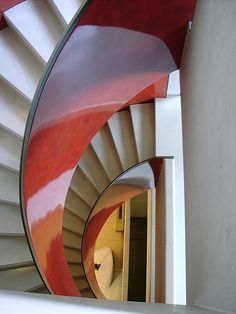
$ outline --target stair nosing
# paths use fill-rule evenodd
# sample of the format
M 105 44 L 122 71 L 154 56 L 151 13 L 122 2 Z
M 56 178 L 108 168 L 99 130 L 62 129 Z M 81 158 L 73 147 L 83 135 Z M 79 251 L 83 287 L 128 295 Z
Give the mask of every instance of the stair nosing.
M 80 253 L 81 253 L 81 249 L 76 249 L 73 247 L 67 246 L 69 245 L 64 245 L 65 248 L 70 249 L 74 251 L 76 251 Z
M 31 99 L 20 90 L 7 79 L 2 75 L 0 73 L 0 78 L 14 90 L 14 92 L 15 92 L 29 105 L 29 109 L 30 109 L 33 99 L 33 98 Z
M 43 283 L 41 284 L 40 284 L 31 288 L 28 289 L 23 292 L 34 292 L 36 290 L 43 288 L 47 288 L 45 284 Z
M 31 44 L 28 40 L 18 29 L 11 21 L 8 17 L 8 16 L 4 14 L 4 17 L 6 21 L 8 26 L 16 35 L 21 41 L 22 43 L 39 62 L 45 67 L 46 67 L 48 61 L 44 60 L 43 58 L 38 52 Z
M 11 206 L 20 207 L 20 203 L 13 202 L 8 200 L 0 199 L 0 204 L 10 205 Z
M 95 156 L 96 154 L 96 159 L 97 159 L 101 167 L 103 172 L 104 172 L 105 175 L 107 180 L 109 183 L 110 184 L 112 180 L 112 178 L 110 178 L 105 167 L 102 162 L 97 153 L 92 142 L 92 140 L 90 143 L 91 147 L 94 152 Z
M 0 168 L 3 168 L 11 172 L 13 172 L 18 175 L 19 175 L 20 171 L 20 170 L 17 169 L 4 164 L 0 162 Z
M 25 262 L 12 263 L 10 264 L 0 265 L 0 271 L 12 270 L 15 269 L 28 267 L 35 266 L 34 262 L 32 261 L 23 261 Z
M 64 226 L 63 225 L 62 230 L 66 230 L 68 232 L 73 234 L 82 238 L 83 234 L 81 234 L 75 231 L 71 230 Z
M 51 7 L 54 12 L 54 13 L 58 20 L 64 28 L 65 30 L 68 26 L 68 25 L 62 14 L 61 14 L 59 10 L 53 1 L 50 0 L 49 3 Z
M 64 248 L 67 248 L 75 251 L 80 252 L 82 251 L 81 247 L 77 248 L 79 247 L 76 247 L 66 244 L 65 245 L 63 240 L 63 244 Z
M 0 129 L 4 132 L 8 134 L 10 136 L 12 136 L 22 144 L 23 140 L 24 137 L 18 133 L 9 128 L 1 123 L 0 124 Z
M 78 219 L 82 221 L 82 222 L 86 224 L 86 221 L 88 221 L 84 219 L 77 214 L 69 208 L 67 207 L 69 206 L 65 206 L 64 208 L 64 212 L 66 209 L 70 214 L 74 216 Z
M 80 195 L 74 187 L 70 184 L 69 188 L 72 190 L 73 190 L 74 193 L 87 205 L 89 206 L 87 207 L 93 208 L 94 204 L 92 206 Z
M 0 232 L 0 238 L 26 238 L 26 237 L 25 233 L 13 233 L 3 232 L 5 233 Z

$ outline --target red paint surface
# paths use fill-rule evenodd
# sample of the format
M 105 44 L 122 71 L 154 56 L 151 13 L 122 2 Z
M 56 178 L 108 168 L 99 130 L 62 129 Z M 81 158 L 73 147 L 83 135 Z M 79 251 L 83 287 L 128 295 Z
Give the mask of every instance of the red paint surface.
M 64 247 L 62 234 L 60 233 L 51 242 L 51 246 L 48 252 L 47 259 L 47 270 L 45 271 L 45 275 L 52 290 L 56 295 L 60 295 L 65 296 L 65 295 L 72 296 L 70 295 L 77 296 L 81 296 L 81 295 L 73 279 L 67 264 L 64 253 Z M 58 272 L 64 275 L 62 276 L 58 276 Z
M 149 163 L 153 171 L 153 173 L 155 177 L 155 181 L 158 182 L 159 177 L 163 164 L 163 159 L 159 158 L 155 158 L 151 160 L 150 159 Z
M 85 232 L 85 234 L 83 244 L 83 260 L 85 268 L 86 275 L 90 285 L 93 291 L 97 298 L 104 298 L 104 297 L 98 285 L 95 274 L 94 263 L 94 252 L 96 240 L 100 232 L 106 221 L 109 217 L 121 204 L 122 203 L 118 203 L 109 208 L 105 208 L 102 210 L 90 220 L 89 225 L 87 228 L 87 232 Z
M 78 25 L 88 25 L 113 26 L 136 30 L 140 32 L 152 34 L 162 39 L 166 43 L 174 58 L 177 65 L 180 65 L 182 50 L 187 30 L 188 22 L 192 20 L 195 6 L 196 4 L 196 0 L 148 0 L 128 1 L 122 0 L 94 0 L 87 11 L 79 22 Z
M 130 105 L 144 102 L 145 101 L 153 100 L 153 96 L 154 94 L 156 98 L 165 98 L 167 93 L 168 79 L 168 74 L 161 79 L 155 83 L 153 84 L 152 84 L 144 90 L 129 101 L 129 103 Z
M 163 82 L 166 82 L 167 73 L 175 70 L 176 66 L 167 48 L 163 42 L 153 36 L 122 29 L 98 27 L 82 27 L 73 33 L 72 37 L 63 50 L 49 78 L 44 90 L 36 113 L 27 155 L 26 173 L 37 173 L 37 177 L 30 175 L 25 181 L 25 201 L 49 182 L 67 170 L 75 167 L 82 153 L 91 139 L 100 128 L 109 118 L 115 112 L 134 102 L 134 98 L 144 101 L 163 93 Z M 39 165 L 44 165 L 39 171 Z M 79 75 L 80 71 L 86 75 Z
M 26 0 L 0 0 L 0 30 L 6 27 L 7 25 L 5 19 L 3 15 L 4 12 L 13 7 Z
M 44 218 L 37 221 L 31 226 L 31 232 L 34 249 L 36 255 L 39 263 L 51 289 L 55 294 L 62 295 L 74 295 L 81 296 L 73 280 L 67 263 L 65 257 L 64 253 L 62 232 L 60 227 L 62 223 L 63 215 L 63 208 L 59 206 L 53 210 L 48 210 L 47 214 Z M 58 275 L 58 273 L 63 274 L 63 277 Z
M 9 9 L 19 4 L 20 3 L 26 1 L 24 0 L 0 0 L 0 9 L 4 12 Z
M 63 245 L 61 237 L 62 219 L 64 200 L 59 198 L 59 194 L 66 195 L 73 169 L 77 164 L 83 152 L 93 136 L 113 113 L 137 101 L 144 101 L 162 94 L 166 86 L 163 82 L 171 71 L 175 70 L 176 66 L 171 54 L 172 53 L 177 63 L 179 63 L 184 41 L 187 21 L 192 14 L 195 1 L 177 0 L 168 1 L 168 13 L 166 2 L 158 0 L 152 2 L 155 6 L 146 5 L 144 10 L 144 1 L 132 1 L 118 0 L 124 14 L 124 4 L 127 10 L 123 16 L 122 28 L 112 27 L 95 27 L 89 26 L 77 27 L 62 50 L 60 55 L 48 79 L 40 99 L 33 123 L 26 159 L 24 183 L 24 194 L 26 210 L 27 222 L 31 231 L 31 240 L 34 245 L 34 252 L 49 285 L 56 294 L 78 295 L 72 278 L 68 272 L 68 268 L 63 251 Z M 99 1 L 95 0 L 87 13 L 82 22 L 98 25 L 98 21 L 94 20 L 94 5 L 98 5 Z M 104 16 L 102 5 L 97 7 L 97 16 Z M 160 20 L 156 19 L 156 10 L 166 14 Z M 51 225 L 51 214 L 57 213 L 60 207 L 60 213 Z M 67 175 L 64 185 L 60 183 L 60 190 L 58 190 L 58 182 Z M 165 41 L 153 36 L 158 30 Z M 110 3 L 117 5 L 118 1 L 110 1 L 105 3 L 110 7 Z M 133 21 L 127 26 L 123 25 L 125 20 Z M 42 248 L 42 243 L 46 244 L 46 250 Z M 117 23 L 118 11 L 114 19 Z M 163 33 L 165 26 L 168 31 Z M 148 34 L 152 28 L 152 35 Z M 105 2 L 100 0 L 100 5 Z M 152 3 L 148 0 L 146 4 Z M 122 26 L 116 23 L 115 26 Z M 140 9 L 144 15 L 143 18 Z
M 0 8 L 0 30 L 6 27 L 6 23 L 4 17 L 3 16 L 3 12 Z

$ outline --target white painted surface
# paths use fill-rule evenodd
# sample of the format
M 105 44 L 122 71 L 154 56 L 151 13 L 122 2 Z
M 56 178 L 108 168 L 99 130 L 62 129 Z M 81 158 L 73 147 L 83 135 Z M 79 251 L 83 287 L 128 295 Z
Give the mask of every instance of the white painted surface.
M 108 288 L 111 286 L 113 279 L 113 274 L 114 266 L 113 255 L 112 251 L 110 247 L 103 247 L 94 251 L 94 263 L 100 265 L 99 270 L 95 269 L 95 275 L 98 283 L 100 287 Z
M 185 175 L 186 209 L 187 244 L 187 284 L 188 302 L 232 313 L 236 313 L 236 175 L 236 147 L 235 143 L 236 129 L 236 90 L 235 86 L 236 78 L 236 37 L 235 28 L 236 2 L 232 0 L 225 1 L 219 0 L 202 0 L 198 2 L 192 29 L 190 33 L 183 58 L 181 78 L 182 90 Z
M 20 207 L 0 202 L 0 233 L 4 233 L 5 234 L 9 233 L 20 234 L 24 234 L 24 232 L 22 220 L 21 216 Z
M 2 76 L 11 84 L 30 100 L 32 100 L 35 91 L 43 70 L 43 66 L 38 62 L 15 34 L 8 28 L 6 28 L 0 31 L 0 61 L 0 76 Z
M 5 165 L 0 167 L 0 231 L 1 235 L 0 244 L 0 265 L 5 265 L 30 261 L 32 258 L 25 239 L 13 235 L 22 235 L 24 232 L 20 214 L 19 204 L 19 177 L 15 172 L 6 168 L 9 167 L 18 170 L 19 165 L 21 141 L 17 141 L 16 137 L 23 138 L 28 111 L 40 78 L 45 66 L 45 60 L 47 62 L 64 29 L 47 1 L 28 0 L 4 13 L 5 17 L 11 28 L 8 27 L 0 31 L 0 131 L 0 164 Z M 34 266 L 8 270 L 0 271 L 0 289 L 10 289 L 25 290 L 43 284 Z
M 123 250 L 123 255 L 122 274 L 121 293 L 121 301 L 127 301 L 128 297 L 128 293 L 129 275 L 129 261 L 130 241 L 130 200 L 129 200 L 124 203 L 124 231 Z
M 5 167 L 0 166 L 0 183 L 1 187 L 0 192 L 0 200 L 11 201 L 9 202 L 19 203 L 19 175 L 14 172 L 10 170 L 3 168 Z
M 56 16 L 52 13 L 52 9 L 46 1 L 31 0 L 27 0 L 19 4 L 4 12 L 4 15 L 7 21 L 13 28 L 34 51 L 37 54 L 41 57 L 44 62 L 48 61 L 55 47 L 58 42 L 60 37 L 63 32 L 63 28 Z
M 17 263 L 32 261 L 32 257 L 30 252 L 28 246 L 27 240 L 24 238 L 1 238 L 0 245 L 0 252 L 4 252 L 5 253 L 0 255 L 0 266 Z
M 109 120 L 108 123 L 118 154 L 124 170 L 129 168 L 138 162 L 136 150 L 135 141 L 130 114 L 128 111 L 123 111 L 114 114 Z
M 84 1 L 82 0 L 66 0 L 68 1 L 62 0 L 50 0 L 51 3 L 57 11 L 58 14 L 66 25 L 68 25 L 74 16 L 77 11 L 80 7 Z
M 106 301 L 82 298 L 55 296 L 46 296 L 37 294 L 21 293 L 14 293 L 6 291 L 0 291 L 0 309 L 2 313 L 7 314 L 17 313 L 20 314 L 41 314 L 41 313 L 48 314 L 55 313 L 59 314 L 66 313 L 73 314 L 77 313 L 84 314 L 107 314 L 113 312 L 117 314 L 134 313 L 150 313 L 169 314 L 173 313 L 186 314 L 216 314 L 215 311 L 206 310 L 195 307 L 176 306 L 159 304 L 148 304 L 137 302 L 126 302 Z
M 79 254 L 79 250 L 81 250 L 82 240 L 82 236 L 75 234 L 67 230 L 63 229 L 63 242 L 65 246 L 73 247 L 74 248 L 78 250 L 78 254 Z M 74 267 L 76 267 L 75 265 Z
M 86 203 L 71 189 L 68 190 L 68 191 L 65 207 L 69 208 L 71 211 L 78 215 L 84 220 L 86 221 L 89 213 L 91 209 L 91 207 Z
M 176 95 L 180 95 L 180 71 L 178 70 L 175 71 L 170 73 L 169 76 L 167 91 L 167 96 Z
M 11 86 L 2 80 L 0 80 L 0 123 L 4 127 L 23 137 L 24 133 L 25 125 L 28 114 L 29 108 L 29 103 L 17 94 Z
M 149 250 L 150 258 L 150 271 L 149 275 L 150 281 L 150 301 L 151 303 L 155 303 L 155 275 L 154 275 L 156 271 L 155 259 L 156 255 L 156 207 L 156 190 L 155 188 L 153 189 L 148 191 L 148 213 L 149 211 L 147 218 L 149 221 L 147 224 L 151 230 L 150 231 L 150 246 Z M 146 295 L 146 301 L 147 299 L 147 293 Z M 148 262 L 148 257 L 147 260 Z
M 33 287 L 35 287 L 43 283 L 35 267 L 31 266 L 32 267 L 25 267 L 20 269 L 16 269 L 1 271 L 0 274 L 0 288 L 5 290 L 9 290 L 24 291 Z M 1 309 L 1 304 L 0 306 L 0 311 Z
M 144 104 L 138 104 L 131 106 L 130 105 L 130 109 L 136 144 L 139 161 L 143 161 L 153 157 L 155 148 L 155 121 L 154 104 L 150 103 Z
M 109 183 L 110 181 L 107 176 L 102 166 L 102 161 L 99 160 L 91 145 L 89 145 L 86 150 L 85 152 L 82 156 L 79 162 L 78 167 L 82 169 L 82 170 L 100 193 L 104 190 Z
M 112 180 L 118 176 L 122 171 L 121 164 L 115 148 L 113 140 L 108 126 L 106 124 L 95 136 L 92 140 L 91 143 L 92 146 L 103 165 L 110 179 L 111 180 Z
M 174 251 L 175 253 L 174 230 L 174 159 L 164 159 L 164 176 L 165 210 L 166 211 L 165 218 L 166 225 L 165 232 L 165 262 L 166 266 L 165 279 L 165 303 L 170 304 L 174 303 L 174 296 L 175 292 L 174 291 L 175 287 L 174 278 L 175 278 L 174 271 L 175 256 Z
M 172 301 L 173 304 L 186 304 L 186 280 L 185 245 L 185 223 L 184 200 L 183 164 L 182 130 L 181 105 L 180 96 L 171 96 L 165 99 L 156 99 L 156 156 L 161 156 L 174 157 L 173 165 L 174 169 L 174 182 L 173 191 L 174 195 L 173 208 L 173 218 L 174 246 L 173 259 L 174 265 L 173 284 L 174 282 Z
M 77 168 L 73 176 L 70 186 L 85 202 L 91 206 L 93 206 L 100 194 L 90 182 L 79 168 Z
M 85 221 L 84 221 L 78 217 L 72 214 L 71 213 L 71 212 L 66 209 L 64 210 L 63 219 L 63 227 L 64 227 L 75 232 L 77 232 L 81 234 L 82 236 L 84 229 L 85 225 Z
M 19 171 L 20 165 L 20 159 L 22 142 L 11 135 L 4 130 L 1 130 L 1 127 L 0 130 L 0 164 L 5 165 L 9 167 L 18 171 Z

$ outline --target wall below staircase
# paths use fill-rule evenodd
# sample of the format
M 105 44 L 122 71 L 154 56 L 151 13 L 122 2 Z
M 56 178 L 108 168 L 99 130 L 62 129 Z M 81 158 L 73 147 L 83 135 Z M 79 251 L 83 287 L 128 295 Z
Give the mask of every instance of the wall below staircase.
M 186 208 L 187 250 L 187 286 L 188 302 L 202 306 L 226 311 L 232 313 L 236 313 L 236 175 L 236 145 L 235 141 L 236 129 L 236 90 L 235 86 L 236 78 L 236 34 L 235 30 L 236 2 L 232 0 L 200 0 L 197 6 L 192 28 L 187 43 L 183 60 L 182 83 L 183 121 L 185 173 Z

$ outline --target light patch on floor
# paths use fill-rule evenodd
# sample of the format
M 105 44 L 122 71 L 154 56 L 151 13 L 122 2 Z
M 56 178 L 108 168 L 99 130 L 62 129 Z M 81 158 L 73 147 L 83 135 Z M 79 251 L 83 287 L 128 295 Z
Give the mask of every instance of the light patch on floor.
M 112 283 L 110 287 L 106 288 L 100 286 L 100 288 L 105 297 L 110 300 L 121 300 L 122 281 L 122 270 L 114 270 L 113 279 Z

